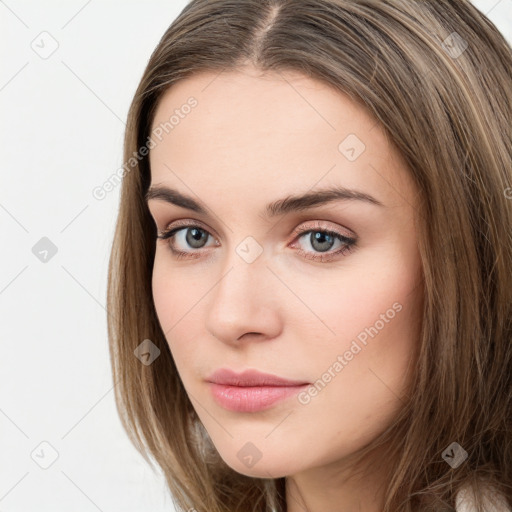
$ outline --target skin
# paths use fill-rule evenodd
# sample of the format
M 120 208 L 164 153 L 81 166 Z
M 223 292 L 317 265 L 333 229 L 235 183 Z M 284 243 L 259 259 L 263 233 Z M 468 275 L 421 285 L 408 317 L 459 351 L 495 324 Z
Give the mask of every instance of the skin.
M 419 340 L 423 294 L 422 273 L 415 222 L 417 193 L 406 165 L 377 122 L 361 106 L 329 86 L 294 72 L 264 74 L 249 66 L 235 71 L 197 74 L 173 85 L 161 98 L 152 127 L 164 122 L 193 95 L 199 103 L 150 151 L 151 185 L 166 185 L 194 197 L 209 209 L 207 216 L 153 198 L 147 202 L 159 233 L 179 220 L 189 220 L 211 234 L 200 249 L 187 245 L 185 228 L 174 239 L 174 247 L 193 256 L 187 259 L 175 259 L 169 248 L 170 240 L 157 240 L 152 286 L 156 311 L 189 398 L 223 460 L 237 472 L 258 478 L 287 477 L 288 512 L 333 510 L 379 512 L 384 501 L 379 487 L 387 475 L 383 472 L 352 476 L 353 455 L 386 428 L 400 409 L 407 387 L 407 375 L 415 361 Z M 214 401 L 205 379 L 217 368 L 256 369 L 283 377 L 315 383 L 350 347 L 359 334 L 377 322 L 396 302 L 402 307 L 367 343 L 321 390 L 306 405 L 293 396 L 264 411 L 243 413 L 226 410 Z M 380 200 L 384 207 L 356 200 L 334 202 L 267 220 L 261 214 L 265 205 L 274 200 L 336 184 L 356 189 Z M 323 254 L 307 235 L 296 235 L 296 227 L 334 230 L 345 236 L 358 236 L 355 249 L 325 261 L 315 261 L 298 252 L 301 248 L 309 255 Z M 238 255 L 236 247 L 250 235 L 261 245 L 262 253 L 250 264 Z M 367 148 L 352 162 L 337 147 L 350 134 L 355 134 Z M 256 446 L 262 457 L 250 468 L 236 455 L 248 441 Z M 333 254 L 341 245 L 336 241 L 327 254 Z

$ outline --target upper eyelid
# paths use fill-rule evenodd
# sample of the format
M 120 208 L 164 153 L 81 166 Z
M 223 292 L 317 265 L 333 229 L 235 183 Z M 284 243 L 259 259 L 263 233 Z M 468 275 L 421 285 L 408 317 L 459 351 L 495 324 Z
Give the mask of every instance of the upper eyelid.
M 213 236 L 218 238 L 214 231 L 210 228 L 205 226 L 204 224 L 199 221 L 190 221 L 190 222 L 178 220 L 179 221 L 174 221 L 169 223 L 161 230 L 159 230 L 159 233 L 164 233 L 168 232 L 172 230 L 184 229 L 192 227 L 198 227 L 203 230 L 209 233 L 209 235 Z
M 295 238 L 303 236 L 309 232 L 320 231 L 330 231 L 343 238 L 353 240 L 357 242 L 358 236 L 347 228 L 341 226 L 337 227 L 325 226 L 321 225 L 322 222 L 327 222 L 334 224 L 332 221 L 322 220 L 314 220 L 313 225 L 298 229 L 297 227 L 292 230 L 292 234 Z M 201 221 L 193 220 L 179 220 L 168 223 L 163 230 L 159 231 L 159 234 L 164 234 L 174 230 L 174 237 L 180 230 L 192 227 L 198 227 L 206 232 L 217 241 L 219 237 L 215 234 L 215 230 L 205 226 Z M 343 233 L 343 230 L 351 232 L 349 233 Z M 303 221 L 300 225 L 305 223 L 308 221 Z
M 335 225 L 337 227 L 324 227 L 318 228 L 324 230 L 340 230 L 344 231 L 343 235 L 347 238 L 356 239 L 358 238 L 357 234 L 349 228 L 338 224 L 337 222 L 332 220 L 315 218 L 317 214 L 320 216 L 322 215 L 321 211 L 315 211 L 324 207 L 326 205 L 316 205 L 307 209 L 307 213 L 300 211 L 296 214 L 301 217 L 300 224 L 310 221 L 317 222 L 324 222 Z M 206 226 L 205 222 L 195 219 L 190 219 L 186 217 L 182 222 L 190 221 L 190 225 L 196 224 L 218 238 L 216 230 Z M 158 216 L 156 212 L 159 212 L 159 207 L 155 207 L 155 214 L 153 214 L 152 209 L 149 205 L 153 203 L 159 204 L 162 201 L 155 200 L 147 202 L 147 208 L 156 225 Z M 168 227 L 175 222 L 179 222 L 183 219 L 178 219 L 174 221 L 166 223 L 166 226 L 160 231 L 164 232 L 169 229 L 173 229 L 179 225 L 177 225 L 172 228 Z M 167 208 L 162 211 L 166 212 Z M 164 204 L 168 207 L 167 203 Z M 197 214 L 202 216 L 201 213 Z M 164 212 L 162 215 L 166 215 Z

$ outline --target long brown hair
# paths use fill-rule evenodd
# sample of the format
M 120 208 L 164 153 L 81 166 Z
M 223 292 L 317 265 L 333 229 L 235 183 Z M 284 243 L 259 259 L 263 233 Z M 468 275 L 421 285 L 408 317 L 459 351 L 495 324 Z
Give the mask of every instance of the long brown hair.
M 125 138 L 124 161 L 137 156 L 123 174 L 119 212 L 109 265 L 108 292 L 108 331 L 117 410 L 129 437 L 146 460 L 162 469 L 178 509 L 202 512 L 285 512 L 285 479 L 255 479 L 235 472 L 223 462 L 198 419 L 181 382 L 155 312 L 151 287 L 156 231 L 144 199 L 151 178 L 147 150 L 152 122 L 160 98 L 172 85 L 195 72 L 233 70 L 249 62 L 263 71 L 297 70 L 334 87 L 363 105 L 379 122 L 404 157 L 421 196 L 419 246 L 423 266 L 425 297 L 417 364 L 407 403 L 387 430 L 364 449 L 365 454 L 385 445 L 392 467 L 386 489 L 385 512 L 397 512 L 453 510 L 455 493 L 464 485 L 488 481 L 512 503 L 512 121 L 512 49 L 494 25 L 467 0 L 192 0 L 166 31 L 151 56 L 130 107 Z M 142 364 L 133 352 L 147 338 L 161 351 L 152 364 Z M 468 453 L 466 461 L 453 469 L 441 455 L 455 441 Z

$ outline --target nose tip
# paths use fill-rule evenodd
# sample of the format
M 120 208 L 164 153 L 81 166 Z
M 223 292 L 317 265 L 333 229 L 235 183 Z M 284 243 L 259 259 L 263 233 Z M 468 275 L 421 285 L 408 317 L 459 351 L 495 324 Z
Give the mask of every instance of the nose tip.
M 206 328 L 214 338 L 225 343 L 229 343 L 252 340 L 261 340 L 276 336 L 280 329 L 280 323 L 277 304 L 275 302 L 276 295 L 275 290 L 271 290 L 269 280 L 262 278 L 261 273 L 269 270 L 263 265 L 248 264 L 243 261 L 237 261 L 218 283 L 211 295 L 206 322 Z

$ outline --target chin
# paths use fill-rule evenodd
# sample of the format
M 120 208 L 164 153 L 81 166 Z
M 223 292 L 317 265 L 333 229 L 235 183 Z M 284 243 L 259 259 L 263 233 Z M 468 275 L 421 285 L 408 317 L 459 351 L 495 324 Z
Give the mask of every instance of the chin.
M 271 457 L 266 458 L 263 456 L 259 459 L 253 458 L 252 460 L 242 452 L 231 452 L 228 457 L 221 456 L 224 461 L 231 469 L 240 474 L 254 478 L 280 478 L 288 475 L 294 473 L 289 464 L 284 464 L 282 459 L 279 454 L 275 454 Z

